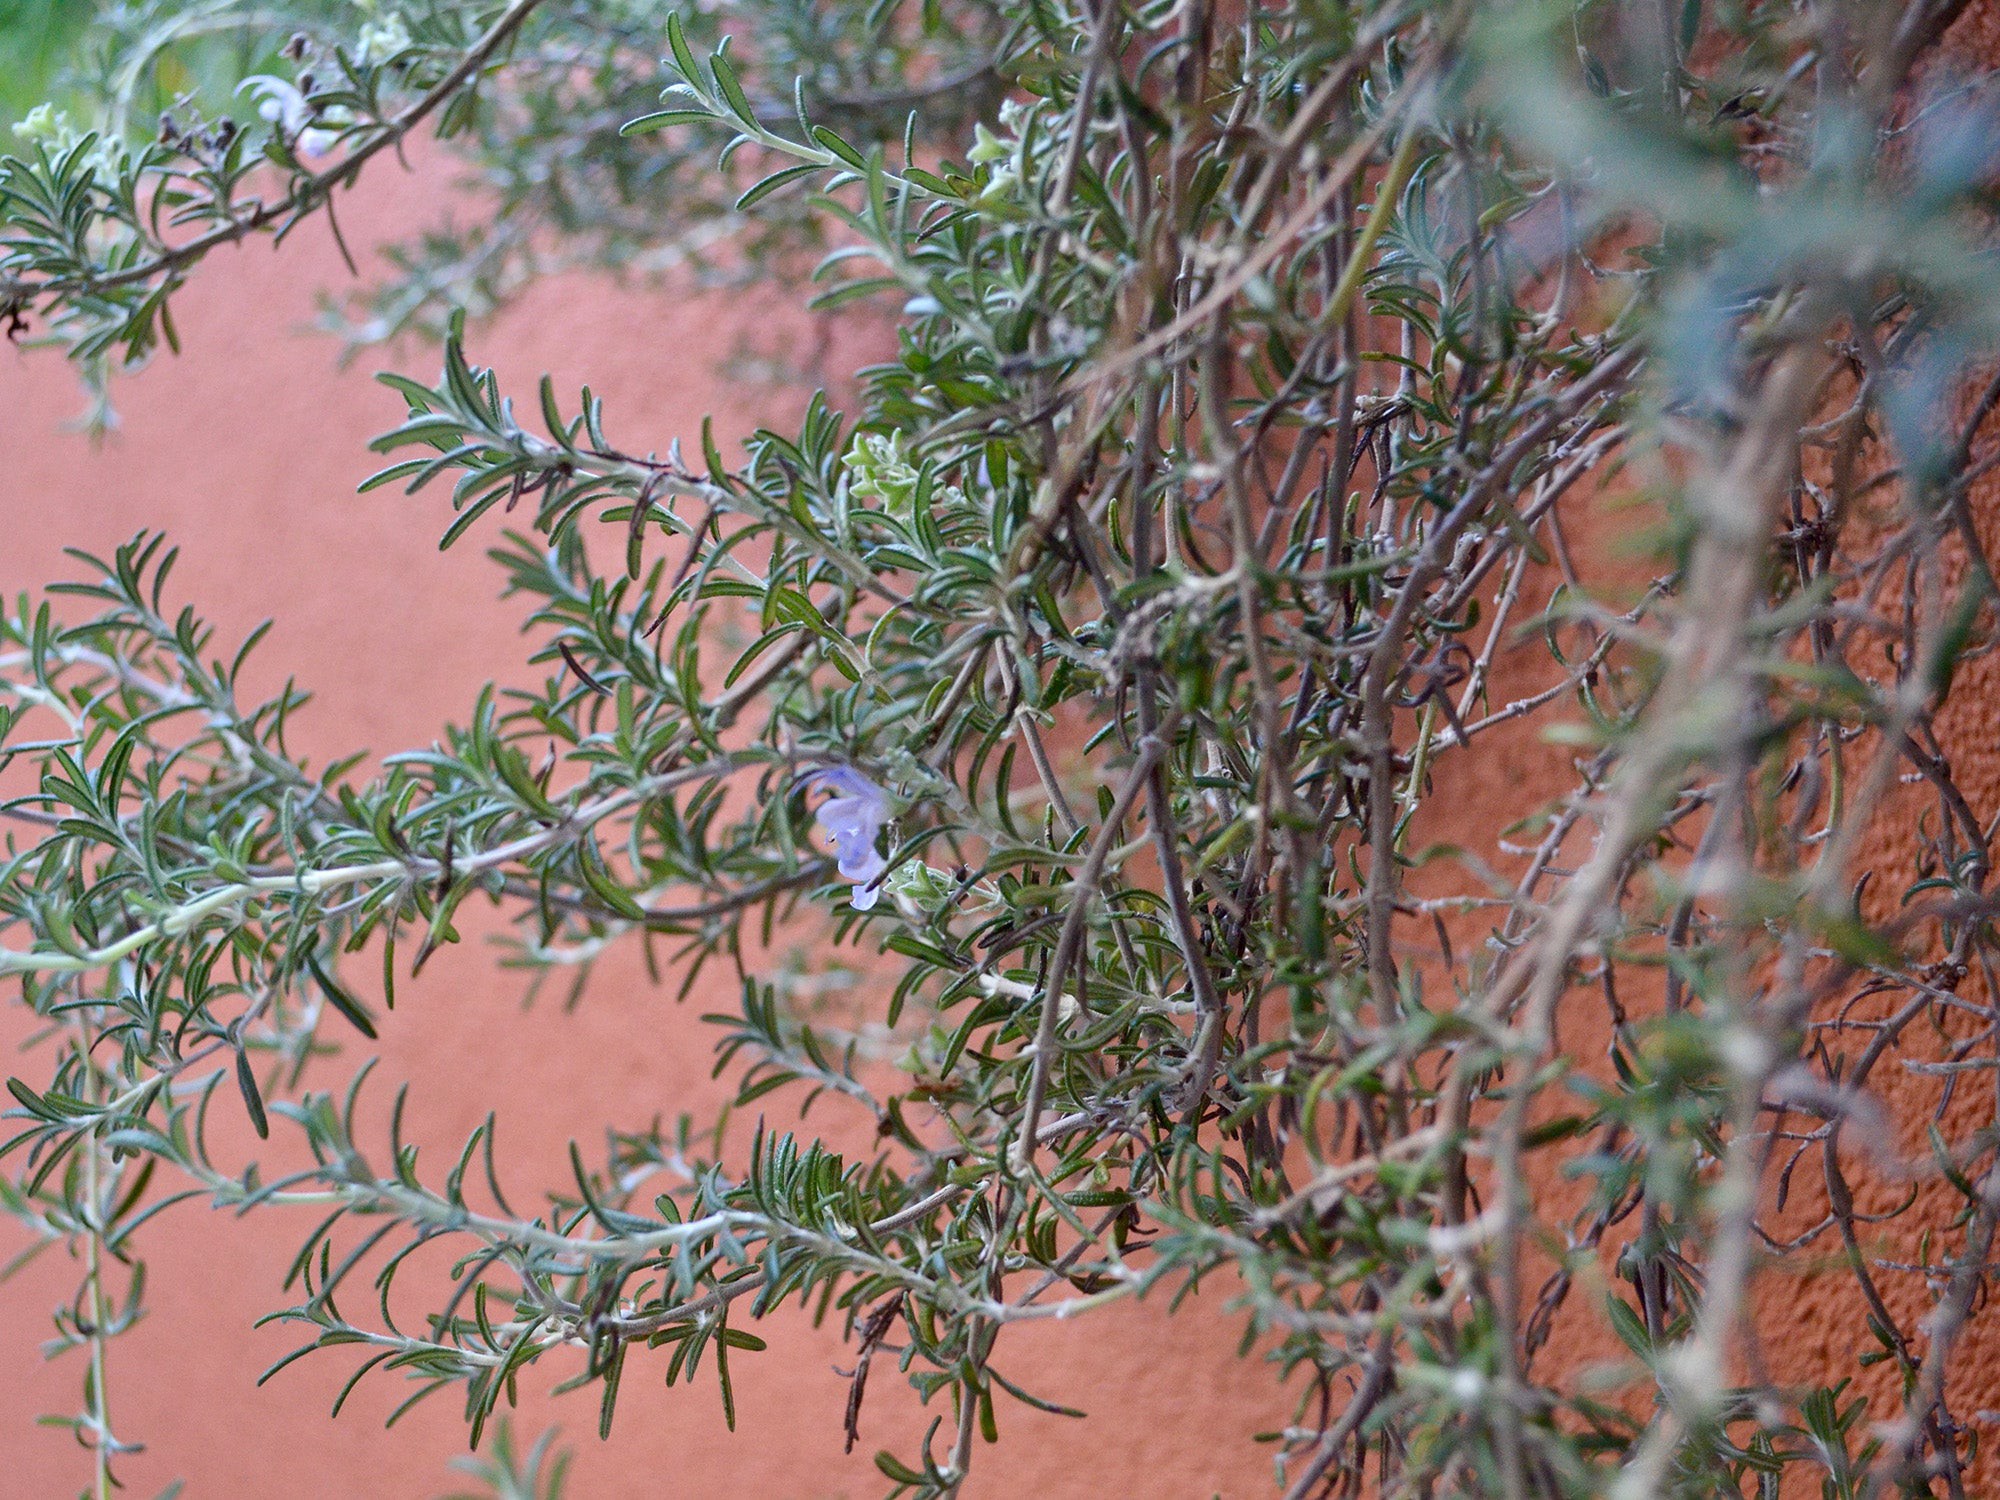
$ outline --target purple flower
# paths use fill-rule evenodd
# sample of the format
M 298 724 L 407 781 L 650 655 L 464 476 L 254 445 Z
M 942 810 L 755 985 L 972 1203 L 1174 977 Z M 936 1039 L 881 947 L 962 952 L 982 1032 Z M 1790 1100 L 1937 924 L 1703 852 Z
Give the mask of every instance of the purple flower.
M 880 895 L 880 882 L 889 865 L 877 849 L 877 838 L 889 818 L 889 800 L 884 790 L 848 766 L 834 766 L 812 771 L 800 779 L 808 785 L 819 783 L 833 792 L 816 810 L 816 827 L 835 851 L 838 873 L 857 886 L 849 899 L 856 910 L 872 910 Z

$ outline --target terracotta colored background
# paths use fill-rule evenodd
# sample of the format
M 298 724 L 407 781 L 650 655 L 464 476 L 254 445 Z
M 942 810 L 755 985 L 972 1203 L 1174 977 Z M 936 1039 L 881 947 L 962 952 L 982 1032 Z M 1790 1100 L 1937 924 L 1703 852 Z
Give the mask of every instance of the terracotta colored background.
M 257 655 L 265 687 L 293 674 L 317 696 L 297 726 L 296 744 L 318 762 L 361 745 L 379 753 L 428 743 L 488 678 L 527 681 L 526 649 L 478 538 L 440 555 L 444 496 L 354 491 L 376 464 L 365 443 L 401 417 L 401 400 L 368 378 L 374 367 L 432 372 L 433 348 L 375 351 L 343 373 L 332 341 L 305 331 L 315 291 L 344 277 L 331 243 L 304 232 L 278 255 L 262 244 L 222 255 L 180 304 L 187 352 L 119 385 L 122 430 L 101 448 L 60 427 L 83 402 L 56 356 L 0 351 L 0 585 L 11 595 L 78 572 L 63 546 L 106 552 L 142 528 L 165 529 L 184 551 L 170 592 L 216 621 L 220 646 L 272 616 L 278 622 Z M 385 1434 L 382 1420 L 411 1390 L 393 1377 L 371 1376 L 335 1422 L 326 1411 L 356 1362 L 341 1351 L 307 1358 L 259 1390 L 256 1375 L 302 1339 L 252 1320 L 292 1301 L 280 1281 L 311 1221 L 279 1212 L 234 1222 L 188 1205 L 149 1233 L 152 1314 L 112 1349 L 113 1425 L 148 1450 L 119 1467 L 132 1495 L 150 1496 L 181 1475 L 191 1497 L 314 1494 L 412 1500 L 464 1487 L 447 1467 L 465 1442 L 456 1396 L 446 1391 Z M 469 942 L 431 964 L 384 1025 L 382 1082 L 435 1074 L 413 1097 L 412 1118 L 434 1166 L 495 1106 L 510 1195 L 563 1184 L 567 1143 L 687 1110 L 708 1118 L 724 1095 L 708 1078 L 713 1032 L 698 1015 L 734 1004 L 734 987 L 700 992 L 677 1008 L 630 965 L 605 971 L 574 1015 L 547 1001 L 523 1013 L 522 984 Z M 1001 1367 L 1100 1420 L 1085 1424 L 1003 1407 L 1001 1446 L 979 1452 L 971 1497 L 1143 1493 L 1197 1497 L 1269 1493 L 1268 1451 L 1248 1439 L 1287 1416 L 1263 1373 L 1233 1360 L 1238 1328 L 1215 1300 L 1190 1318 L 1143 1307 L 1027 1333 Z M 666 1391 L 662 1358 L 630 1366 L 611 1442 L 598 1444 L 594 1393 L 533 1402 L 517 1424 L 530 1437 L 554 1419 L 578 1451 L 570 1493 L 582 1500 L 727 1494 L 794 1500 L 874 1497 L 885 1487 L 870 1458 L 880 1445 L 908 1454 L 923 1423 L 891 1360 L 877 1362 L 857 1452 L 841 1454 L 847 1359 L 833 1331 L 815 1335 L 795 1310 L 760 1327 L 772 1352 L 736 1360 L 739 1430 L 727 1433 L 712 1379 Z M 696 435 L 705 412 L 726 436 L 792 421 L 804 392 L 731 374 L 807 364 L 823 333 L 783 291 L 703 297 L 574 279 L 547 286 L 475 337 L 475 352 L 528 397 L 545 369 L 570 391 L 587 379 L 608 401 L 614 431 L 642 448 Z M 67 1433 L 31 1426 L 36 1413 L 77 1409 L 81 1356 L 42 1365 L 34 1352 L 77 1271 L 58 1247 L 0 1291 L 0 1497 L 74 1494 L 89 1464 Z M 352 240 L 365 245 L 420 223 L 450 179 L 441 164 L 373 174 L 342 215 Z M 865 333 L 831 349 L 828 368 L 852 370 L 869 357 Z M 523 1383 L 538 1393 L 575 1370 L 553 1361 Z M 0 1044 L 24 1037 L 19 1009 L 0 1010 Z M 12 1254 L 19 1234 L 0 1228 L 0 1253 Z M 813 1125 L 839 1124 L 822 1104 Z

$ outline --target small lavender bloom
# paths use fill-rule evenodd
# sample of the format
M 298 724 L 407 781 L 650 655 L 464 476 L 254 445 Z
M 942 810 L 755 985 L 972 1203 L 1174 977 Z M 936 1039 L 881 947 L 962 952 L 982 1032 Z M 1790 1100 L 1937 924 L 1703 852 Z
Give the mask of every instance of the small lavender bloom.
M 258 113 L 268 122 L 278 125 L 284 137 L 306 157 L 322 156 L 331 149 L 337 138 L 337 133 L 313 127 L 315 112 L 300 89 L 292 83 L 271 75 L 252 75 L 238 84 L 238 92 L 248 89 L 258 101 Z
M 811 772 L 801 779 L 805 784 L 822 783 L 835 793 L 816 809 L 816 825 L 836 853 L 837 872 L 856 885 L 850 899 L 855 910 L 872 910 L 879 898 L 882 878 L 889 866 L 877 849 L 877 838 L 889 817 L 888 797 L 884 790 L 849 767 L 835 766 Z

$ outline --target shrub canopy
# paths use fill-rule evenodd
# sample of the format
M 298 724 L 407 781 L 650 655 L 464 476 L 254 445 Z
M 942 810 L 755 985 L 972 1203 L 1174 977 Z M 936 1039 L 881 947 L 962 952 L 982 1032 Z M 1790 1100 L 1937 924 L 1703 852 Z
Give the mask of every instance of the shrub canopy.
M 14 1099 L 4 1205 L 38 1239 L 85 1252 L 57 1346 L 88 1351 L 76 1429 L 103 1495 L 130 1435 L 113 1423 L 106 1350 L 135 1316 L 154 1216 L 190 1201 L 299 1223 L 287 1319 L 311 1352 L 460 1401 L 496 1488 L 553 1494 L 561 1466 L 487 1431 L 523 1378 L 594 1387 L 609 1434 L 623 1377 L 721 1383 L 769 1317 L 834 1319 L 877 1374 L 891 1359 L 936 1414 L 876 1459 L 891 1495 L 949 1497 L 1037 1379 L 1010 1356 L 1009 1327 L 1208 1284 L 1233 1299 L 1272 1394 L 1276 1485 L 1286 1496 L 1968 1495 L 1995 1479 L 1947 1359 L 1984 1295 L 2000 1194 L 1991 847 L 1999 788 L 1960 780 L 1949 695 L 1983 691 L 1996 616 L 1983 492 L 1996 313 L 1991 79 L 1944 55 L 1950 0 L 1252 4 L 941 0 L 440 4 L 158 0 L 106 9 L 0 162 L 0 323 L 65 353 L 108 401 L 114 372 L 174 344 L 174 299 L 214 249 L 326 216 L 420 132 L 450 139 L 490 213 L 397 249 L 381 284 L 326 314 L 354 348 L 409 332 L 442 346 L 436 377 L 383 376 L 402 405 L 378 476 L 450 511 L 444 541 L 483 543 L 530 616 L 538 690 L 467 689 L 431 746 L 310 769 L 285 742 L 299 695 L 239 695 L 243 655 L 175 596 L 168 542 L 144 535 L 3 621 L 8 817 L 0 972 L 44 1025 Z M 502 1194 L 491 1123 L 452 1161 L 421 1160 L 362 1101 L 438 1080 L 370 1081 L 368 1045 L 470 902 L 505 912 L 522 968 L 580 986 L 610 945 L 643 945 L 666 993 L 736 993 L 714 1027 L 740 1121 L 627 1122 L 538 1205 Z M 897 329 L 896 356 L 737 453 L 478 358 L 476 317 L 551 269 L 579 264 L 747 280 Z M 1849 1282 L 1853 1362 L 1801 1372 L 1759 1333 L 1757 1291 L 1809 1272 Z M 420 1326 L 387 1313 L 407 1253 L 438 1241 L 458 1257 Z M 218 1110 L 309 1147 L 311 1166 L 277 1172 L 210 1139 Z M 1467 814 L 1464 790 L 1530 758 L 1548 770 L 1496 827 Z M 874 1149 L 839 1154 L 798 1120 L 814 1101 L 874 1123 Z M 807 1014 L 811 978 L 853 973 L 855 1014 Z M 1913 827 L 1908 863 L 1873 859 L 1871 829 Z

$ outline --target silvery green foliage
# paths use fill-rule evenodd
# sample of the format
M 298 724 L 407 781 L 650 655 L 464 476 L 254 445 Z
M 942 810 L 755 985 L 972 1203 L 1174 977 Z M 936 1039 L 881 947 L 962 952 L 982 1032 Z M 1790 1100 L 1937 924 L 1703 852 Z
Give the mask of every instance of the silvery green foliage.
M 104 131 L 137 88 L 33 117 L 0 172 L 0 307 L 87 365 L 147 356 L 206 249 L 315 215 L 417 129 L 452 132 L 507 209 L 494 227 L 409 251 L 369 333 L 490 305 L 553 256 L 634 264 L 694 253 L 711 230 L 766 267 L 820 243 L 819 302 L 899 317 L 897 358 L 858 374 L 859 397 L 732 453 L 472 357 L 477 333 L 445 316 L 437 378 L 385 377 L 402 404 L 377 482 L 449 502 L 446 543 L 479 536 L 530 613 L 542 688 L 469 693 L 436 742 L 384 765 L 305 767 L 285 745 L 298 695 L 243 702 L 241 656 L 176 599 L 168 543 L 147 535 L 6 620 L 7 754 L 40 783 L 13 804 L 0 967 L 46 1024 L 40 1071 L 16 1081 L 8 1209 L 87 1268 L 58 1340 L 90 1361 L 76 1428 L 104 1493 L 123 1444 L 105 1374 L 155 1215 L 199 1202 L 302 1224 L 286 1319 L 323 1356 L 463 1402 L 476 1446 L 521 1379 L 593 1387 L 608 1434 L 624 1376 L 720 1384 L 775 1316 L 834 1319 L 857 1348 L 853 1435 L 868 1367 L 895 1363 L 937 1413 L 877 1458 L 893 1495 L 953 1496 L 1016 1400 L 1040 1404 L 1008 1329 L 1208 1282 L 1230 1289 L 1272 1392 L 1276 1483 L 1287 1496 L 1967 1495 L 1980 1437 L 1947 1359 L 1983 1298 L 1999 1201 L 1990 877 L 1994 811 L 1967 800 L 1935 716 L 1992 640 L 1994 585 L 1973 493 L 2000 384 L 1957 395 L 1993 343 L 1992 91 L 1936 63 L 1955 5 L 1057 5 L 453 6 L 298 7 L 298 42 L 260 6 L 249 52 L 151 138 Z M 692 1120 L 622 1129 L 539 1204 L 503 1195 L 492 1121 L 443 1163 L 365 1126 L 371 1083 L 367 1045 L 470 901 L 508 914 L 521 966 L 580 984 L 609 945 L 644 945 L 666 990 L 734 983 L 717 1050 L 755 1136 Z M 1772 1374 L 1752 1298 L 1799 1266 L 1844 1277 L 1870 1346 L 1847 1367 Z M 1452 795 L 1541 725 L 1574 781 L 1496 830 L 1453 819 Z M 847 945 L 882 956 L 849 1030 L 803 1015 L 777 932 L 832 968 Z M 216 1110 L 305 1140 L 313 1166 L 279 1175 L 210 1143 Z M 387 1315 L 406 1252 L 437 1240 L 460 1254 L 422 1327 Z M 877 1148 L 845 1157 L 787 1122 L 815 1099 L 873 1122 Z M 1868 866 L 1865 830 L 1922 797 L 1913 868 Z M 1614 503 L 1654 527 L 1649 575 L 1601 541 Z M 504 1443 L 478 1473 L 535 1493 L 546 1455 Z M 1855 1207 L 1861 1180 L 1897 1183 L 1888 1218 Z
M 658 101 L 665 9 L 653 0 L 540 0 L 528 5 L 391 4 L 381 0 L 289 0 L 282 8 L 236 0 L 138 0 L 105 6 L 75 43 L 66 73 L 79 92 L 16 123 L 11 217 L 34 237 L 32 262 L 0 262 L 0 310 L 12 303 L 6 272 L 31 263 L 35 284 L 81 291 L 46 331 L 97 370 L 109 356 L 129 361 L 174 338 L 170 294 L 208 250 L 256 233 L 282 238 L 302 216 L 323 213 L 339 234 L 338 200 L 371 158 L 426 130 L 458 141 L 491 214 L 443 220 L 390 254 L 399 274 L 367 294 L 326 308 L 326 323 L 356 346 L 416 327 L 438 333 L 452 309 L 491 310 L 536 275 L 577 262 L 638 271 L 688 263 L 718 277 L 746 260 L 773 265 L 821 246 L 823 218 L 783 199 L 750 216 L 733 192 L 717 196 L 713 142 L 689 139 L 632 146 L 620 128 Z M 1007 19 L 975 0 L 962 0 L 948 16 L 927 6 L 828 7 L 783 0 L 748 13 L 760 59 L 782 91 L 749 107 L 783 121 L 804 101 L 821 124 L 864 146 L 923 132 L 963 133 L 979 110 L 996 107 Z M 721 7 L 690 9 L 687 33 L 704 46 L 724 42 Z M 504 65 L 506 87 L 482 92 L 480 81 Z

